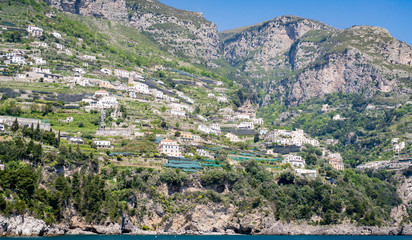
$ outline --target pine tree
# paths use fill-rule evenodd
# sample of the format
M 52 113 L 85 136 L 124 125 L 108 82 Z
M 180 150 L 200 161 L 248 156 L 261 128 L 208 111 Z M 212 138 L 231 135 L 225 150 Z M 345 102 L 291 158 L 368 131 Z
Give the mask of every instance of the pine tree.
M 17 118 L 16 118 L 11 127 L 11 130 L 14 132 L 18 131 L 19 127 L 18 121 Z

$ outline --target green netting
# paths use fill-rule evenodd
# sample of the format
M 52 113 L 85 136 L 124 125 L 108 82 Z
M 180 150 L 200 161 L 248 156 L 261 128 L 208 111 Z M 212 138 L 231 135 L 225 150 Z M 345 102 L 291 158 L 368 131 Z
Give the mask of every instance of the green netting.
M 254 157 L 254 155 L 249 153 L 240 153 L 240 155 L 247 156 Z
M 203 168 L 197 161 L 179 160 L 170 160 L 163 166 L 171 168 L 190 169 L 203 169 Z
M 204 162 L 208 162 L 215 163 L 216 161 L 215 160 L 207 159 L 202 159 L 199 161 Z
M 246 161 L 252 159 L 256 159 L 258 161 L 263 161 L 272 162 L 281 161 L 281 159 L 280 158 L 272 159 L 258 158 L 246 157 L 242 157 L 238 156 L 236 157 L 231 157 L 233 160 L 238 161 Z
M 219 164 L 202 164 L 203 166 L 210 167 L 223 167 Z

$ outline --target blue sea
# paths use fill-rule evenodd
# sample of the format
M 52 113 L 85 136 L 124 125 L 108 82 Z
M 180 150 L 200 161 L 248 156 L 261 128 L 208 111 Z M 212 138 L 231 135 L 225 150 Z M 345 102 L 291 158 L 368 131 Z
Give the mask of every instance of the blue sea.
M 207 240 L 211 239 L 216 240 L 387 240 L 412 240 L 412 236 L 261 236 L 239 235 L 225 236 L 221 235 L 191 236 L 186 235 L 182 236 L 166 235 L 160 235 L 156 236 L 150 235 L 140 235 L 136 236 L 124 235 L 116 235 L 112 236 L 108 235 L 98 235 L 86 236 L 84 235 L 80 236 L 74 235 L 69 236 L 49 237 L 33 237 L 29 238 L 17 237 L 11 237 L 1 238 L 2 240 L 5 239 L 16 240 L 16 239 L 57 240 Z

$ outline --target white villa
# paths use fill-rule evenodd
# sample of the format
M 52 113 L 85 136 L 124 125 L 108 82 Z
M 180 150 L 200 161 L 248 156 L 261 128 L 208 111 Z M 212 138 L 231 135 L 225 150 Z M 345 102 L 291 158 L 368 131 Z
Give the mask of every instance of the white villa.
M 305 167 L 306 164 L 304 159 L 300 156 L 292 155 L 286 155 L 283 160 L 282 163 L 284 164 L 288 163 L 292 165 L 290 166 L 297 167 L 301 167 L 301 168 Z
M 232 142 L 239 142 L 241 141 L 237 135 L 230 133 L 228 133 L 224 136 L 227 138 Z
M 29 25 L 27 29 L 28 32 L 34 37 L 39 37 L 43 35 L 43 29 L 35 26 L 33 25 Z
M 129 72 L 129 71 L 121 69 L 115 69 L 114 71 L 114 75 L 118 77 L 125 78 L 129 78 L 130 73 Z
M 111 142 L 109 141 L 93 141 L 94 144 L 99 148 L 109 148 L 111 146 Z

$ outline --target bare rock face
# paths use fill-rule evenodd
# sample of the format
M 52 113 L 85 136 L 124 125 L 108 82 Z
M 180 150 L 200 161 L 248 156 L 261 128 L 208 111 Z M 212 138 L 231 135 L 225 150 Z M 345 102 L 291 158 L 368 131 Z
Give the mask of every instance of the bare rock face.
M 156 42 L 164 49 L 176 55 L 190 58 L 194 62 L 212 65 L 211 60 L 218 58 L 219 39 L 216 25 L 204 19 L 201 13 L 179 10 L 168 6 L 161 3 L 156 0 L 97 0 L 93 1 L 89 0 L 65 0 L 61 1 L 53 0 L 44 0 L 47 4 L 53 6 L 62 11 L 85 16 L 87 15 L 109 20 L 127 22 Z
M 58 9 L 65 12 L 69 12 L 75 14 L 79 14 L 84 16 L 89 15 L 97 17 L 104 19 L 116 21 L 127 21 L 128 15 L 127 13 L 126 2 L 125 0 L 98 0 L 94 1 L 82 0 L 65 0 L 61 1 L 53 0 L 44 0 L 47 4 L 57 8 Z
M 34 217 L 20 215 L 18 216 L 12 216 L 8 218 L 0 215 L 0 235 L 3 236 L 41 236 L 45 235 L 45 230 L 48 228 L 44 221 L 33 218 Z
M 209 62 L 214 59 L 218 58 L 218 51 L 219 39 L 217 33 L 217 29 L 216 25 L 204 19 L 201 13 L 179 10 L 168 6 L 156 1 L 141 0 L 132 7 L 133 14 L 129 22 L 135 27 L 144 32 L 150 37 L 154 39 L 161 46 L 176 55 L 187 56 L 192 58 Z
M 267 22 L 250 27 L 232 30 L 220 33 L 223 47 L 223 54 L 227 61 L 238 71 L 245 73 L 246 78 L 239 79 L 249 86 L 253 86 L 257 82 L 267 82 L 265 89 L 268 95 L 282 96 L 281 100 L 289 105 L 294 106 L 305 100 L 322 97 L 327 94 L 338 92 L 362 94 L 366 98 L 372 98 L 377 91 L 388 92 L 397 92 L 404 87 L 399 80 L 412 78 L 412 47 L 393 38 L 387 30 L 379 27 L 357 26 L 342 30 L 338 30 L 324 24 L 311 20 L 290 16 L 283 16 Z M 265 96 L 263 103 L 265 105 L 269 104 L 270 96 Z
M 238 33 L 231 33 L 230 31 L 221 33 L 223 38 L 224 50 L 223 55 L 229 62 L 234 63 L 238 62 L 252 54 L 254 62 L 267 67 L 272 68 L 284 63 L 279 56 L 290 49 L 293 43 L 307 32 L 311 30 L 327 30 L 334 31 L 334 28 L 319 22 L 292 16 L 282 16 L 267 22 L 250 27 Z

